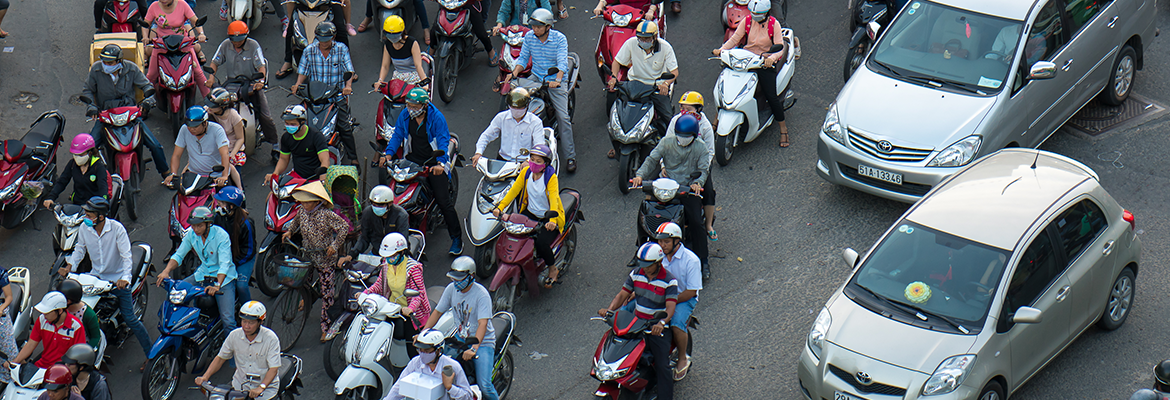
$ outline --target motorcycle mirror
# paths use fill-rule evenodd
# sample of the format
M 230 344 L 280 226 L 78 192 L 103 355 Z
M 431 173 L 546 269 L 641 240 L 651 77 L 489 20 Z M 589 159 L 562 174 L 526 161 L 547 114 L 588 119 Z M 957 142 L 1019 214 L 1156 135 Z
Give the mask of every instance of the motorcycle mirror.
M 476 337 L 471 337 L 466 340 L 465 344 L 469 346 L 474 345 L 479 343 L 479 339 Z
M 674 79 L 676 76 L 673 74 L 668 72 L 661 75 L 660 80 L 667 80 Z
M 207 16 L 204 16 L 196 20 L 195 26 L 198 27 L 202 27 L 207 21 Z
M 207 67 L 206 65 L 202 67 L 203 71 L 208 74 L 213 74 L 216 72 L 208 66 Z
M 781 43 L 772 46 L 768 51 L 768 53 L 775 53 L 780 51 L 784 49 L 784 45 Z
M 551 219 L 555 218 L 560 214 L 556 211 L 550 210 L 544 214 L 544 218 L 552 220 Z
M 403 293 L 405 297 L 411 298 L 412 297 L 416 297 L 420 295 L 420 292 L 414 289 L 405 289 Z
M 322 175 L 326 173 L 327 173 L 328 170 L 327 167 L 318 167 L 316 171 L 315 170 L 315 175 Z
M 694 172 L 690 175 L 690 179 L 695 180 L 693 179 L 697 179 L 702 176 L 701 172 L 696 172 L 698 171 Z
M 80 95 L 82 96 L 79 96 L 79 101 L 86 104 L 93 104 L 93 100 L 89 97 L 84 95 Z
M 250 79 L 253 80 L 259 80 L 264 78 L 264 74 L 258 72 L 254 74 L 253 74 Z
M 872 21 L 867 24 L 867 33 L 871 40 L 875 40 L 878 33 L 880 32 L 881 26 L 878 22 Z
M 657 320 L 665 319 L 667 315 L 668 314 L 664 311 L 659 311 L 654 314 L 652 319 Z
M 426 86 L 430 84 L 431 82 L 431 78 L 425 78 L 416 83 L 416 86 Z
M 154 96 L 156 92 L 154 88 L 149 88 L 143 91 L 143 93 L 144 99 L 149 98 Z
M 376 153 L 381 153 L 382 149 L 379 148 L 378 144 L 373 141 L 370 141 L 369 143 L 370 145 Z
M 346 71 L 343 75 L 343 81 L 349 81 L 353 76 L 353 72 L 351 71 Z
M 225 168 L 221 165 L 217 165 L 212 168 L 212 171 L 218 173 L 223 172 Z
M 559 73 L 560 72 L 559 68 L 555 67 L 551 67 L 547 70 L 547 74 L 550 75 L 554 75 Z
M 440 150 L 434 150 L 432 153 L 432 157 L 438 158 L 445 154 L 444 151 Z

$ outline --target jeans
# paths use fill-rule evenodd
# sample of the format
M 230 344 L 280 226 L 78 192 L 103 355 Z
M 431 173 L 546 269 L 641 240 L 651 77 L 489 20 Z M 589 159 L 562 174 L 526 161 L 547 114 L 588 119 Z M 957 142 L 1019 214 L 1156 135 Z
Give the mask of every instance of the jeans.
M 220 315 L 220 318 L 224 321 L 225 332 L 230 332 L 237 327 L 235 316 L 237 308 L 235 303 L 236 291 L 236 287 L 235 282 L 225 282 L 225 284 L 215 296 Z M 194 275 L 185 278 L 184 281 L 193 285 L 201 285 L 201 283 L 196 281 Z
M 139 319 L 134 317 L 133 308 L 133 299 L 131 291 L 129 287 L 122 289 L 114 289 L 109 292 L 118 298 L 120 311 L 126 323 L 136 337 L 144 352 L 148 355 L 153 344 L 145 328 Z
M 429 29 L 430 27 L 428 14 L 423 0 L 413 0 L 417 19 L 420 23 L 423 29 Z M 379 30 L 384 21 L 379 21 L 374 18 L 374 0 L 367 0 L 367 4 L 365 16 L 372 19 L 372 24 L 371 26 Z
M 559 86 L 555 88 L 550 87 L 548 91 L 550 99 L 556 113 L 558 128 L 558 136 L 559 146 L 564 150 L 566 159 L 575 159 L 575 149 L 572 128 L 569 115 L 568 90 L 565 86 Z M 568 75 L 569 71 L 565 71 L 565 78 L 561 85 L 568 85 Z
M 492 375 L 494 367 L 494 348 L 481 345 L 476 352 L 476 357 L 474 361 L 476 372 L 476 380 L 484 400 L 498 400 L 498 394 L 492 382 Z
M 252 300 L 249 285 L 249 281 L 254 269 L 256 259 L 254 256 L 251 260 L 237 266 L 237 270 L 238 276 L 235 281 L 236 306 L 237 308 L 242 307 L 242 305 Z
M 143 138 L 142 143 L 150 152 L 157 170 L 164 179 L 169 170 L 168 159 L 159 142 L 144 122 L 140 121 L 139 124 Z M 102 131 L 103 125 L 101 121 L 96 121 L 91 131 L 91 135 L 95 141 L 95 146 L 100 149 L 104 146 L 106 138 Z M 114 170 L 113 160 L 109 160 L 107 166 L 111 171 L 111 173 L 117 173 Z M 130 177 L 122 177 L 126 180 Z

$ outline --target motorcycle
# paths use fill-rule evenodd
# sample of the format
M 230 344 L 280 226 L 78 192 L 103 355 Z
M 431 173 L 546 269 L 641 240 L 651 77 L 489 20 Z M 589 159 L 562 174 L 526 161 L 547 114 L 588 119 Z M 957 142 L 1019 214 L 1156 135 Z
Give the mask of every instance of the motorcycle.
M 445 0 L 439 2 L 441 8 L 436 17 L 435 28 L 432 32 L 436 39 L 437 49 L 435 53 L 435 79 L 440 98 L 447 103 L 452 101 L 457 83 L 458 73 L 469 65 L 472 58 L 478 51 L 477 39 L 472 31 L 470 7 L 484 7 L 478 1 L 473 5 L 468 4 L 468 0 Z
M 509 89 L 516 87 L 526 88 L 532 97 L 527 110 L 542 119 L 542 126 L 558 129 L 559 124 L 549 91 L 549 80 L 534 80 L 531 76 L 523 78 L 514 78 L 508 85 Z M 568 52 L 569 72 L 564 75 L 567 80 L 565 84 L 568 89 L 568 106 L 570 123 L 575 113 L 576 89 L 579 85 L 579 56 L 574 52 Z M 548 69 L 548 78 L 554 79 L 559 70 L 556 66 Z M 507 110 L 506 96 L 501 96 L 500 111 Z
M 740 23 L 751 14 L 747 6 L 749 0 L 726 0 L 722 10 L 721 21 L 725 29 L 723 42 L 726 42 L 735 31 Z M 779 20 L 783 21 L 786 20 L 788 1 L 781 1 L 780 8 L 772 10 L 773 15 Z M 746 42 L 746 38 L 740 43 Z
M 177 134 L 185 119 L 184 114 L 187 108 L 193 105 L 202 104 L 200 93 L 197 86 L 203 82 L 194 82 L 194 68 L 201 68 L 197 59 L 190 52 L 196 43 L 196 37 L 179 34 L 156 37 L 149 45 L 154 48 L 164 50 L 157 60 L 157 65 L 148 66 L 159 70 L 159 81 L 154 83 L 160 94 L 158 107 L 166 113 L 171 121 L 171 128 Z M 197 20 L 195 27 L 202 27 L 208 18 L 202 17 Z
M 303 385 L 300 377 L 302 370 L 302 360 L 295 355 L 287 353 L 281 353 L 281 365 L 278 369 L 278 374 L 280 386 L 273 400 L 294 400 Z M 198 387 L 208 400 L 246 400 L 250 399 L 248 392 L 235 390 L 229 385 L 217 386 L 208 381 Z M 264 376 L 256 375 L 248 375 L 248 382 L 259 384 Z
M 399 115 L 405 108 L 407 94 L 416 87 L 427 89 L 428 99 L 432 93 L 430 82 L 433 81 L 429 78 L 425 78 L 414 84 L 409 84 L 400 79 L 392 79 L 381 87 L 373 89 L 366 94 L 377 92 L 383 95 L 378 104 L 378 112 L 375 119 L 375 137 L 374 146 L 378 154 L 383 152 L 393 134 Z M 424 70 L 428 74 L 432 73 L 433 60 L 430 55 L 424 52 L 422 56 L 424 63 Z M 379 168 L 379 182 L 384 182 L 388 179 L 384 169 Z
M 299 206 L 291 194 L 295 188 L 316 180 L 316 176 L 311 179 L 296 178 L 288 173 L 278 177 L 273 177 L 273 181 L 268 185 L 271 189 L 266 202 L 265 228 L 269 231 L 258 247 L 257 257 L 253 274 L 253 280 L 258 288 L 266 295 L 270 297 L 276 297 L 282 291 L 282 287 L 277 280 L 277 262 L 272 255 L 279 254 L 289 251 L 279 239 L 285 231 L 285 225 L 294 218 L 299 210 Z
M 289 93 L 300 99 L 302 104 L 308 112 L 307 118 L 310 125 L 322 134 L 326 138 L 329 148 L 330 165 L 338 165 L 348 162 L 343 157 L 345 153 L 341 139 L 336 127 L 340 109 L 339 102 L 348 101 L 344 99 L 336 99 L 341 92 L 343 86 L 339 85 L 330 86 L 320 81 L 311 81 L 297 93 Z M 343 74 L 343 82 L 349 80 L 353 73 L 348 71 Z
M 848 48 L 847 54 L 844 63 L 843 80 L 847 81 L 864 60 L 872 46 L 876 41 L 878 33 L 881 28 L 888 25 L 892 17 L 889 13 L 891 6 L 886 0 L 858 0 L 857 4 L 850 8 L 851 12 L 850 27 L 853 33 Z
M 394 203 L 402 207 L 408 212 L 410 227 L 430 235 L 436 227 L 444 225 L 444 217 L 433 194 L 429 185 L 425 185 L 423 181 L 429 169 L 405 158 L 398 158 L 386 164 L 385 168 L 392 182 L 387 182 L 395 194 Z M 451 141 L 448 147 L 448 162 L 444 167 L 448 171 L 449 181 L 448 188 L 450 201 L 454 204 L 457 200 L 458 190 L 458 171 L 452 167 L 462 166 L 462 157 L 459 153 L 458 143 L 459 139 L 455 133 L 450 133 Z M 431 160 L 442 155 L 441 151 L 435 150 Z M 378 163 L 372 162 L 376 168 Z
M 258 28 L 262 22 L 264 5 L 264 0 L 231 0 L 229 7 L 229 11 L 230 21 L 244 21 L 248 24 L 249 30 L 254 30 Z
M 397 15 L 404 21 L 405 27 L 404 32 L 410 32 L 416 19 L 416 12 L 414 8 L 414 2 L 410 0 L 377 0 L 373 3 L 376 8 L 374 13 L 377 17 L 375 26 L 380 27 L 384 21 L 392 15 Z M 423 48 L 425 55 L 425 42 L 419 43 Z
M 1 318 L 13 318 L 13 336 L 18 346 L 22 346 L 28 340 L 31 330 L 33 308 L 30 302 L 30 277 L 28 268 L 16 266 L 8 268 L 7 273 L 12 291 L 13 301 L 6 313 Z
M 101 111 L 97 118 L 103 125 L 103 134 L 106 138 L 103 153 L 103 158 L 111 169 L 111 174 L 119 182 L 117 190 L 112 190 L 115 196 L 111 198 L 111 216 L 116 216 L 117 205 L 124 201 L 128 215 L 133 221 L 138 219 L 137 210 L 145 166 L 143 154 L 144 139 L 142 115 L 148 114 L 148 109 L 139 105 L 113 108 Z M 81 96 L 80 101 L 86 104 L 94 104 L 93 100 L 86 96 Z M 155 92 L 149 89 L 143 98 L 151 98 Z M 121 192 L 123 184 L 127 185 L 125 194 Z
M 169 215 L 168 232 L 172 242 L 172 247 L 169 254 L 173 254 L 185 235 L 192 233 L 190 225 L 187 221 L 191 213 L 195 208 L 203 206 L 211 208 L 212 202 L 212 197 L 215 193 L 214 178 L 188 171 L 172 179 L 170 189 L 177 191 L 172 200 Z M 193 251 L 189 252 L 175 273 L 179 276 L 189 276 L 196 269 L 198 260 Z M 223 166 L 216 166 L 212 168 L 214 172 L 223 172 Z
M 504 78 L 513 71 L 522 48 L 524 35 L 532 29 L 523 25 L 513 25 L 502 28 L 498 34 L 505 40 L 498 51 L 499 59 L 498 65 L 499 71 L 496 81 L 496 91 L 502 95 L 507 95 L 511 90 L 511 82 L 505 80 Z M 532 63 L 529 61 L 518 77 L 522 78 L 530 75 Z M 501 111 L 505 108 L 507 104 L 501 104 Z
M 103 338 L 101 347 L 98 351 L 98 367 L 107 360 L 103 358 L 109 345 L 120 348 L 125 341 L 132 334 L 126 318 L 144 320 L 148 299 L 148 285 L 145 280 L 151 269 L 152 247 L 143 241 L 135 241 L 132 245 L 132 264 L 135 268 L 129 287 L 133 301 L 133 315 L 122 315 L 119 303 L 119 299 L 110 292 L 117 287 L 115 283 L 103 280 L 93 275 L 87 274 L 69 273 L 66 278 L 75 280 L 81 284 L 84 294 L 81 300 L 89 307 L 93 309 L 99 318 Z M 60 277 L 59 273 L 54 279 Z
M 102 33 L 140 33 L 138 20 L 144 17 L 146 10 L 139 10 L 137 1 L 131 0 L 115 0 L 107 2 L 102 18 L 102 28 L 98 30 Z
M 690 192 L 690 186 L 681 186 L 671 178 L 657 178 L 649 185 L 644 184 L 640 187 L 631 187 L 631 189 L 640 189 L 648 196 L 639 209 L 636 246 L 651 240 L 651 236 L 663 222 L 674 222 L 681 227 L 685 226 L 684 207 L 682 203 L 682 196 L 694 195 L 701 197 L 700 194 Z M 684 242 L 689 244 L 694 238 L 690 238 L 684 228 Z M 691 175 L 691 180 L 696 179 L 701 175 L 697 171 Z
M 492 383 L 500 400 L 505 399 L 510 390 L 514 374 L 514 366 L 513 357 L 509 348 L 514 341 L 517 346 L 522 346 L 521 340 L 514 333 L 515 315 L 506 311 L 498 311 L 493 315 L 491 322 L 494 328 L 496 347 L 494 353 L 495 362 L 492 373 Z M 452 331 L 445 340 L 447 350 L 445 354 L 459 362 L 470 384 L 475 398 L 483 398 L 481 390 L 478 386 L 474 359 L 465 361 L 460 355 L 479 341 L 473 337 L 465 341 L 458 340 Z M 403 379 L 403 385 L 407 385 L 415 381 Z
M 568 188 L 562 188 L 560 194 L 566 218 L 566 225 L 551 245 L 556 261 L 556 266 L 547 266 L 541 258 L 535 255 L 535 240 L 532 236 L 538 226 L 557 216 L 555 211 L 550 211 L 539 220 L 534 220 L 520 213 L 514 213 L 500 216 L 506 232 L 496 241 L 495 250 L 498 267 L 488 286 L 495 311 L 512 311 L 516 299 L 524 290 L 531 296 L 536 297 L 540 296 L 540 284 L 548 275 L 548 268 L 556 267 L 563 273 L 571 264 L 576 248 L 576 233 L 575 225 L 584 221 L 583 213 L 579 210 L 580 194 L 575 190 Z
M 756 70 L 764 67 L 764 58 L 742 48 L 724 50 L 718 57 L 710 57 L 709 60 L 721 60 L 723 68 L 715 86 L 714 95 L 714 102 L 719 105 L 715 142 L 715 160 L 722 166 L 726 166 L 733 157 L 735 148 L 744 143 L 748 143 L 757 139 L 764 130 L 774 122 L 774 116 L 767 102 L 754 95 L 758 89 Z M 784 110 L 795 104 L 795 94 L 788 86 L 795 70 L 795 61 L 800 52 L 799 42 L 790 28 L 782 28 L 782 34 L 785 45 L 774 45 L 765 56 L 789 46 L 787 54 L 777 73 L 775 90 L 780 94 Z
M 206 294 L 204 287 L 191 284 L 181 280 L 165 279 L 164 284 L 168 300 L 159 310 L 159 336 L 148 354 L 148 362 L 141 380 L 141 392 L 143 400 L 170 400 L 177 390 L 184 372 L 196 373 L 205 370 L 212 358 L 218 354 L 227 333 L 220 317 L 215 297 Z
M 222 83 L 223 88 L 233 95 L 235 99 L 233 107 L 239 114 L 243 121 L 244 131 L 243 135 L 245 143 L 243 150 L 247 156 L 251 156 L 254 150 L 259 146 L 258 123 L 256 108 L 257 104 L 250 93 L 254 82 L 263 78 L 263 74 L 257 73 L 250 77 L 242 75 L 230 78 Z
M 589 319 L 603 321 L 609 326 L 595 352 L 593 359 L 594 365 L 589 375 L 601 382 L 593 395 L 614 400 L 622 398 L 652 399 L 656 397 L 656 378 L 653 367 L 653 358 L 647 350 L 644 341 L 646 336 L 651 334 L 651 327 L 666 317 L 665 312 L 660 311 L 650 319 L 641 319 L 636 317 L 635 313 L 619 310 L 607 312 L 605 317 L 595 316 Z M 670 368 L 674 368 L 678 360 L 678 349 L 671 343 Z M 686 323 L 689 328 L 696 328 L 699 322 L 692 315 Z M 693 334 L 688 336 L 688 348 L 693 349 Z M 691 354 L 689 350 L 687 356 Z
M 658 15 L 646 15 L 642 9 L 622 4 L 607 6 L 600 16 L 595 16 L 590 18 L 604 18 L 607 23 L 602 29 L 594 55 L 598 65 L 598 72 L 602 82 L 608 82 L 611 72 L 608 67 L 612 65 L 615 56 L 623 44 L 629 39 L 635 36 L 635 27 L 645 19 L 655 22 L 658 27 L 659 37 L 665 38 L 666 28 L 666 20 L 663 16 L 665 11 L 665 2 L 657 2 Z
M 0 212 L 2 216 L 0 223 L 4 228 L 13 229 L 30 217 L 39 205 L 37 200 L 46 188 L 56 176 L 57 158 L 57 151 L 62 142 L 65 119 L 56 109 L 42 113 L 30 126 L 30 129 L 19 139 L 10 139 L 2 141 L 3 157 L 0 161 Z
M 626 195 L 629 191 L 627 182 L 635 176 L 637 170 L 645 158 L 654 148 L 665 133 L 669 119 L 658 116 L 651 99 L 658 91 L 657 84 L 650 85 L 637 81 L 619 81 L 615 87 L 618 96 L 609 111 L 610 115 L 608 126 L 609 135 L 619 161 L 619 178 L 617 182 L 620 191 Z M 667 80 L 675 78 L 673 74 L 665 73 L 658 80 Z M 624 77 L 624 72 L 620 71 L 615 73 L 620 79 Z
M 13 382 L 5 387 L 2 398 L 5 400 L 36 400 L 46 391 L 43 387 L 43 379 L 47 370 L 39 368 L 31 362 L 27 362 L 23 364 L 10 364 L 9 376 L 13 378 Z
M 292 25 L 292 33 L 287 39 L 286 46 L 291 46 L 293 50 L 292 64 L 294 68 L 298 67 L 304 51 L 307 46 L 315 40 L 315 29 L 320 23 L 325 21 L 334 22 L 335 18 L 331 7 L 341 2 L 336 0 L 283 0 L 281 5 L 290 3 L 294 5 L 294 12 L 290 17 Z M 341 29 L 336 37 L 338 41 L 345 31 Z

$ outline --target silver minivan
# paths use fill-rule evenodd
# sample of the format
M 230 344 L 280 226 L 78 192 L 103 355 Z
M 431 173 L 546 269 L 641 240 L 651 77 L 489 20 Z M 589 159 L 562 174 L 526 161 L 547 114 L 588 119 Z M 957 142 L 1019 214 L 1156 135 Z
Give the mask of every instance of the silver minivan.
M 874 26 L 882 37 L 830 106 L 819 137 L 816 171 L 826 180 L 886 198 L 913 203 L 948 176 L 979 157 L 1007 147 L 1037 147 L 1096 94 L 1109 104 L 1120 104 L 1129 96 L 1136 70 L 1142 68 L 1144 48 L 1155 38 L 1156 0 L 941 0 L 908 2 L 887 28 Z

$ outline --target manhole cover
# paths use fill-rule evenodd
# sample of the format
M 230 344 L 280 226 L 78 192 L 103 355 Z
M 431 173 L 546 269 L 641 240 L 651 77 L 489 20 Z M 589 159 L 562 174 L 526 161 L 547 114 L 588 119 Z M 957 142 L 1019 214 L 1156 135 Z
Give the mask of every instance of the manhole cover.
M 22 91 L 12 97 L 12 101 L 17 104 L 22 105 L 28 105 L 34 103 L 39 100 L 39 95 L 31 92 Z
M 81 94 L 76 94 L 72 96 L 68 99 L 69 103 L 76 106 L 85 106 L 86 104 L 80 100 L 80 98 Z
M 1151 100 L 1136 94 L 1132 94 L 1121 106 L 1110 106 L 1101 102 L 1096 98 L 1087 104 L 1071 118 L 1067 122 L 1065 126 L 1092 136 L 1097 136 L 1107 132 L 1126 122 L 1145 116 L 1164 111 L 1165 107 Z

